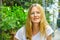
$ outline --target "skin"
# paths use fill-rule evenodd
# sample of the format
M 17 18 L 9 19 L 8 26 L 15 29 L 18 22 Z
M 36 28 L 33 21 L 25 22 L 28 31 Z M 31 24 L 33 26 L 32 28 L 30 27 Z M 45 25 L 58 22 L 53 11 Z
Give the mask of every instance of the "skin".
M 31 11 L 31 15 L 30 15 L 32 23 L 33 23 L 33 35 L 36 35 L 39 31 L 39 23 L 41 19 L 40 16 L 41 16 L 40 11 L 38 8 L 34 7 L 33 7 Z M 52 40 L 52 35 L 49 35 L 47 38 L 47 40 Z
M 39 28 L 40 16 L 40 11 L 35 7 L 33 7 L 31 11 L 30 17 L 31 19 L 32 24 L 33 22 L 33 35 L 37 34 L 39 32 Z

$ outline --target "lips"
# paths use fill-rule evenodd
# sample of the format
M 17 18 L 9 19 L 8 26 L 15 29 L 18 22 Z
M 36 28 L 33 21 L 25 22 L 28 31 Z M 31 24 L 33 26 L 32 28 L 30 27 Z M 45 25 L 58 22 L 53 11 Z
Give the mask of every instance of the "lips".
M 38 18 L 34 18 L 34 20 L 40 19 Z

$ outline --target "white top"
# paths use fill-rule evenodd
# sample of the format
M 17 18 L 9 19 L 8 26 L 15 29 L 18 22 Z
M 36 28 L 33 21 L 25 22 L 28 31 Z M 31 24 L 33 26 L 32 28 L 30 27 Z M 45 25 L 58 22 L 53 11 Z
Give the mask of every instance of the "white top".
M 19 40 L 26 40 L 26 35 L 25 34 L 26 30 L 25 32 L 25 27 L 23 27 L 19 29 L 16 34 L 15 37 L 16 38 Z M 46 37 L 44 36 L 43 35 L 41 39 L 40 33 L 39 31 L 36 35 L 32 36 L 32 40 L 46 40 Z M 47 36 L 48 36 L 53 33 L 53 31 L 51 27 L 50 26 L 46 28 L 46 32 Z

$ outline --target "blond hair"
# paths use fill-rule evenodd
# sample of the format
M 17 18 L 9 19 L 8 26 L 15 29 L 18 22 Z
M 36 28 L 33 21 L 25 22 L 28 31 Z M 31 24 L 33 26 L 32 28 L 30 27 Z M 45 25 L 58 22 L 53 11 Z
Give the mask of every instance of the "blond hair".
M 30 17 L 31 9 L 34 7 L 38 8 L 40 10 L 41 18 L 40 24 L 39 29 L 40 27 L 40 32 L 42 36 L 45 35 L 46 31 L 46 29 L 45 28 L 48 23 L 47 23 L 44 11 L 41 5 L 39 4 L 32 4 L 30 8 L 29 7 L 28 15 L 26 23 L 26 35 L 27 39 L 32 40 L 31 36 L 32 38 L 32 25 Z

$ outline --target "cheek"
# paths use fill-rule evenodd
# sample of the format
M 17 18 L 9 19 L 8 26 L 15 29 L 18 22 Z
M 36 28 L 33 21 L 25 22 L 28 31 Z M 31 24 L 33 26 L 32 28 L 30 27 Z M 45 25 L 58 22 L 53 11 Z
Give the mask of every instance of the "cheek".
M 34 21 L 34 16 L 30 16 L 31 23 L 32 22 Z
M 34 17 L 32 16 L 30 16 L 30 18 L 32 21 Z

